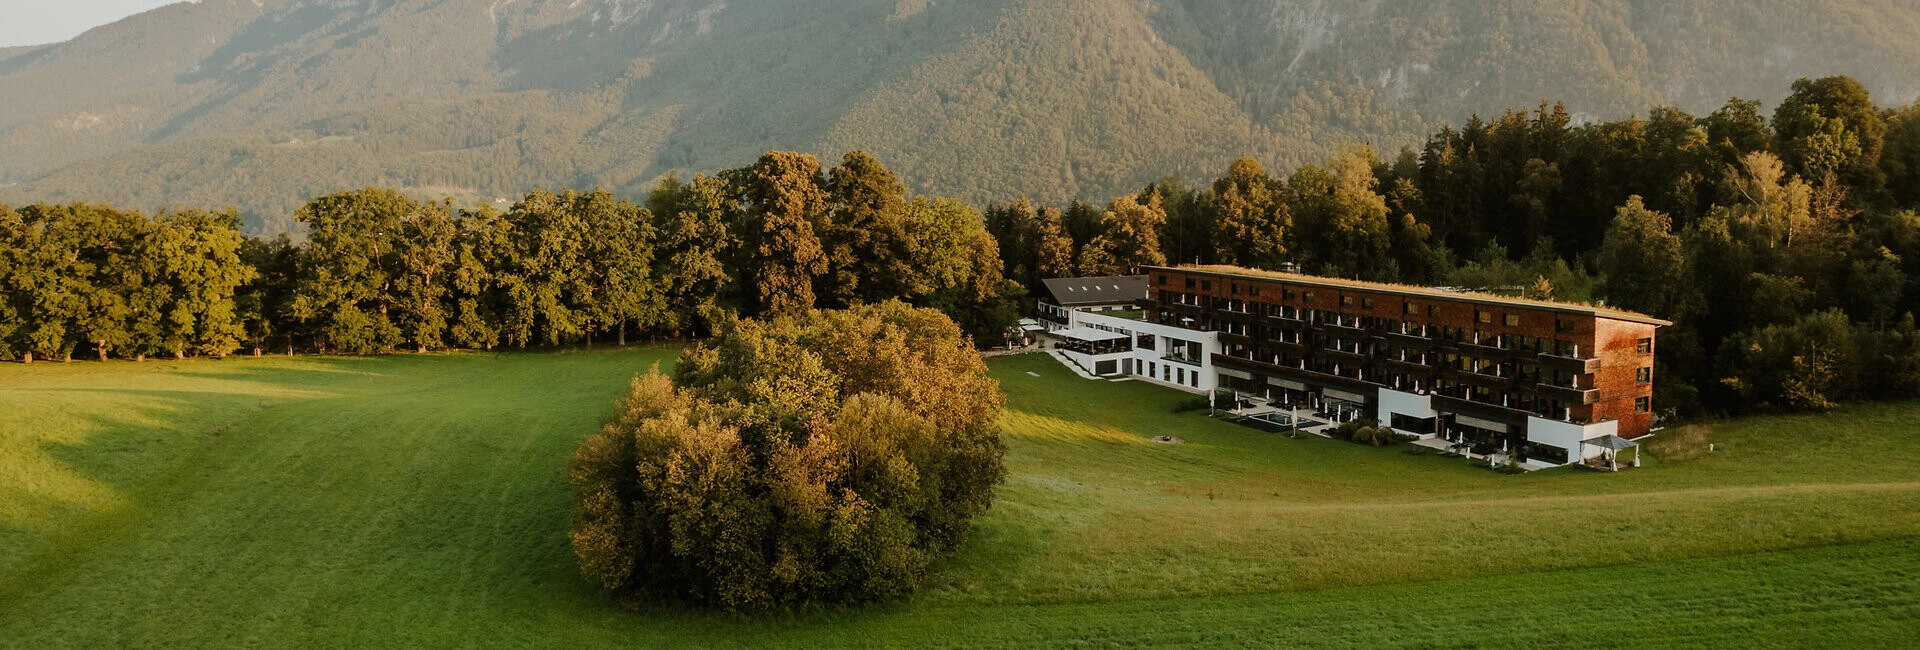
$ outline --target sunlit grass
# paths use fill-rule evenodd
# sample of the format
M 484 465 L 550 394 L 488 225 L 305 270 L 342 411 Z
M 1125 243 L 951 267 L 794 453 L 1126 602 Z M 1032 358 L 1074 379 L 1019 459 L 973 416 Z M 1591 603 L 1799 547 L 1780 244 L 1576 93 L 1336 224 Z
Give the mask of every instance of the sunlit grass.
M 1858 406 L 1827 415 L 1749 419 L 1673 434 L 1673 459 L 1647 456 L 1647 467 L 1612 475 L 1569 468 L 1510 477 L 1446 459 L 1313 438 L 1291 439 L 1172 409 L 1186 395 L 1146 384 L 1082 381 L 1043 355 L 993 361 L 1007 395 L 1008 481 L 968 547 L 922 592 L 905 602 L 750 620 L 663 608 L 623 609 L 578 579 L 565 538 L 568 496 L 559 472 L 569 450 L 596 425 L 633 374 L 672 357 L 672 349 L 550 354 L 405 355 L 378 359 L 277 358 L 155 363 L 0 364 L 0 647 L 246 646 L 395 647 L 890 645 L 1216 644 L 1350 647 L 1674 645 L 1884 647 L 1920 642 L 1920 449 L 1920 404 Z M 1185 444 L 1152 443 L 1153 435 L 1179 435 Z

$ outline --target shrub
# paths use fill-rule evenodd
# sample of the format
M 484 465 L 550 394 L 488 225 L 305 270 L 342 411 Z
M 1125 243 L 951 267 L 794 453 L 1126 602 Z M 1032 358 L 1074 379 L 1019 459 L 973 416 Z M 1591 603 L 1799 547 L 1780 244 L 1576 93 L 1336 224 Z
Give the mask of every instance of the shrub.
M 915 588 L 966 539 L 972 518 L 984 512 L 1003 476 L 998 387 L 956 326 L 941 313 L 891 302 L 842 312 L 820 312 L 768 322 L 742 321 L 722 325 L 722 336 L 684 352 L 673 381 L 655 371 L 637 378 L 609 424 L 583 442 L 569 461 L 568 478 L 577 490 L 571 539 L 583 575 L 611 591 L 669 597 L 738 610 L 811 602 L 858 602 L 898 596 Z
M 1415 437 L 1402 434 L 1388 427 L 1379 425 L 1373 418 L 1358 418 L 1342 424 L 1331 431 L 1334 437 L 1352 442 L 1379 447 L 1415 439 Z

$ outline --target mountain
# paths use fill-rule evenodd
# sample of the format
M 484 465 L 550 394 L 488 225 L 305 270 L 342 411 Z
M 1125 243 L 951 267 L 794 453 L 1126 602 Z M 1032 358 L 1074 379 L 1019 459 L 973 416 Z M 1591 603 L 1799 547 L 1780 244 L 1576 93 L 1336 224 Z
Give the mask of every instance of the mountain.
M 1552 99 L 1598 119 L 1636 114 L 1662 102 L 1705 112 L 1735 95 L 1775 102 L 1795 77 L 1851 74 L 1887 105 L 1920 96 L 1920 11 L 1907 0 L 1559 0 L 210 0 L 158 8 L 51 46 L 0 49 L 0 201 L 99 199 L 132 206 L 235 206 L 257 233 L 285 230 L 292 210 L 312 194 L 375 183 L 481 203 L 536 187 L 601 185 L 637 197 L 662 174 L 738 167 L 767 149 L 799 149 L 835 159 L 847 149 L 866 149 L 894 167 L 916 192 L 948 194 L 979 202 L 1027 195 L 1049 203 L 1106 197 L 1166 175 L 1217 176 L 1233 157 L 1251 154 L 1283 169 L 1352 140 L 1397 150 L 1442 123 Z

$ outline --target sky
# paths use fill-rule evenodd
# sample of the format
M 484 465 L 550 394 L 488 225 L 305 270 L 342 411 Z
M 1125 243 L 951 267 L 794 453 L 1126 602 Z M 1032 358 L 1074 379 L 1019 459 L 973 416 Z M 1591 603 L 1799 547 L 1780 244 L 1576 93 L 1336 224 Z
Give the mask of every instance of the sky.
M 125 17 L 181 0 L 0 0 L 0 47 L 58 42 L 68 40 L 91 28 L 110 23 Z

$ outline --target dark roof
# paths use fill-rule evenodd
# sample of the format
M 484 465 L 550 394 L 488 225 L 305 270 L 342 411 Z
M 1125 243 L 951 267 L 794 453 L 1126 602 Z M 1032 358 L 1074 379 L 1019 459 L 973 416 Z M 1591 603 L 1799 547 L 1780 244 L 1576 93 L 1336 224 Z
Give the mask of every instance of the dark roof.
M 1630 311 L 1596 305 L 1566 302 L 1538 300 L 1420 286 L 1373 282 L 1279 272 L 1225 265 L 1186 265 L 1177 267 L 1148 266 L 1147 269 L 1206 274 L 1218 276 L 1272 279 L 1305 286 L 1323 286 L 1331 288 L 1349 288 L 1381 293 L 1427 298 L 1440 298 L 1487 304 L 1500 304 L 1543 309 L 1660 326 L 1670 326 L 1673 322 Z
M 1055 303 L 1064 306 L 1117 304 L 1143 301 L 1148 298 L 1148 286 L 1147 277 L 1143 275 L 1129 276 L 1110 276 L 1044 279 L 1043 284 Z

